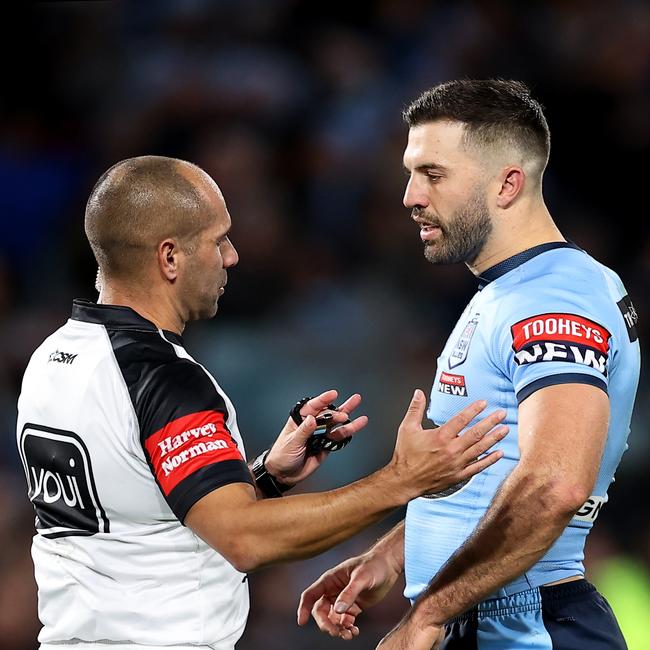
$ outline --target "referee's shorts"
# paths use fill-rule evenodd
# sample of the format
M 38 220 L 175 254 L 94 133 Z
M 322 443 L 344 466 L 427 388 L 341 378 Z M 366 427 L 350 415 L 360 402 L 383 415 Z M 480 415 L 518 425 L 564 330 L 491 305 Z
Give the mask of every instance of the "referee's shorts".
M 610 606 L 602 595 L 585 579 L 552 586 L 542 587 L 525 591 L 506 597 L 488 600 L 452 620 L 447 624 L 441 650 L 626 650 L 627 646 Z

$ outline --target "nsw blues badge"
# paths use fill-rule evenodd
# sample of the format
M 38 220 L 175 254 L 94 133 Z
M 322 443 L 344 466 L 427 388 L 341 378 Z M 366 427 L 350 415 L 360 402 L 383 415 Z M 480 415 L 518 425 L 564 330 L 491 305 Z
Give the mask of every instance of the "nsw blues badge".
M 463 330 L 448 359 L 449 368 L 452 369 L 464 363 L 467 358 L 470 345 L 478 324 L 480 314 L 476 313 L 473 317 L 466 325 Z

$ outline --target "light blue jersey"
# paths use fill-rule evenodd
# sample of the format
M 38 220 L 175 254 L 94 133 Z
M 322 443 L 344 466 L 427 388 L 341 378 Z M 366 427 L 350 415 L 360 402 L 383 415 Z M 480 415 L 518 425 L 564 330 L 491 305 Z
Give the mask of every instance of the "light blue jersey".
M 465 310 L 437 361 L 437 368 L 427 416 L 439 426 L 474 400 L 487 399 L 487 413 L 501 407 L 507 411 L 508 436 L 496 446 L 504 451 L 504 458 L 469 481 L 439 494 L 418 498 L 409 504 L 406 519 L 405 546 L 406 597 L 415 600 L 454 552 L 465 542 L 483 517 L 499 487 L 519 461 L 517 405 L 541 387 L 567 383 L 586 383 L 599 387 L 609 394 L 611 414 L 606 444 L 593 493 L 546 555 L 529 571 L 492 595 L 503 597 L 582 573 L 585 539 L 607 497 L 607 491 L 625 448 L 639 376 L 640 353 L 635 326 L 637 315 L 618 276 L 571 243 L 548 243 L 529 249 L 489 269 L 480 279 L 482 285 Z

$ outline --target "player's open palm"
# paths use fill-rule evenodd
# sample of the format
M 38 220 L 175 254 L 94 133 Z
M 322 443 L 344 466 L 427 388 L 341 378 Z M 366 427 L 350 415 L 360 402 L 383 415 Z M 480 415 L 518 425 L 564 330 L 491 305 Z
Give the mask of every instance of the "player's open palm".
M 485 401 L 474 402 L 436 429 L 423 429 L 422 425 L 426 404 L 424 393 L 418 389 L 414 395 L 398 431 L 397 439 L 391 464 L 404 478 L 403 485 L 413 491 L 415 497 L 425 493 L 435 493 L 466 480 L 496 462 L 503 455 L 501 451 L 494 451 L 480 459 L 478 458 L 507 435 L 508 426 L 498 424 L 505 418 L 505 411 L 497 411 L 469 426 L 487 405 Z
M 357 616 L 364 610 L 381 601 L 393 587 L 401 571 L 390 563 L 387 557 L 370 552 L 363 555 L 348 559 L 325 573 L 302 593 L 298 610 L 298 624 L 303 625 L 307 622 L 311 613 L 320 630 L 334 637 L 350 641 L 360 633 L 356 623 Z

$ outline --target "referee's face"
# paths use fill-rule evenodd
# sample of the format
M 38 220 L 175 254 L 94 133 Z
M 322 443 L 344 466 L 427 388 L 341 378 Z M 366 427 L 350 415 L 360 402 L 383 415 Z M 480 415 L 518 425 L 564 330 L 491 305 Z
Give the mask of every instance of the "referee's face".
M 460 122 L 442 120 L 415 126 L 410 129 L 407 147 L 403 159 L 405 171 L 409 177 L 403 200 L 404 205 L 412 210 L 412 218 L 419 225 L 426 258 L 433 263 L 473 262 L 485 245 L 492 230 L 492 222 L 486 199 L 485 170 L 478 158 L 467 151 L 463 143 L 464 127 Z
M 211 318 L 217 313 L 219 298 L 223 295 L 227 281 L 227 270 L 238 263 L 238 253 L 228 236 L 232 221 L 220 193 L 217 200 L 213 204 L 213 213 L 207 225 L 198 236 L 194 244 L 192 253 L 186 257 L 186 266 L 183 281 L 179 287 L 179 294 L 184 302 L 188 321 Z

